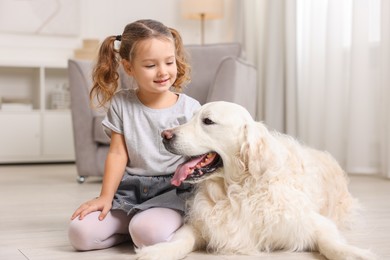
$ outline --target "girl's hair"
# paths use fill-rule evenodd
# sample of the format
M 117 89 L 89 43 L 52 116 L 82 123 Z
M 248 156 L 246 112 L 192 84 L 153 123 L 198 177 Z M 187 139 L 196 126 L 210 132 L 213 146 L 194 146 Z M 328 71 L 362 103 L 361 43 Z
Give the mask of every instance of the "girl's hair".
M 121 35 L 107 37 L 102 43 L 98 55 L 98 59 L 92 74 L 93 84 L 90 94 L 91 102 L 96 97 L 98 107 L 102 107 L 111 100 L 118 88 L 118 80 L 119 78 L 118 69 L 121 58 L 132 62 L 136 53 L 137 43 L 143 40 L 154 38 L 172 40 L 175 46 L 177 71 L 177 78 L 172 87 L 179 92 L 182 90 L 182 86 L 190 80 L 190 67 L 187 61 L 186 55 L 181 37 L 178 31 L 168 27 L 157 21 L 151 20 L 138 20 L 138 21 L 128 24 Z M 115 49 L 114 44 L 116 40 L 121 41 L 119 50 Z

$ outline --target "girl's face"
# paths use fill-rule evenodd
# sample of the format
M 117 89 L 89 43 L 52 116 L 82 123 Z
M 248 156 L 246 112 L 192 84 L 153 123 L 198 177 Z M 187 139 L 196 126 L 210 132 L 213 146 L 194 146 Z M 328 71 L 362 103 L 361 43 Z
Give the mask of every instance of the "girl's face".
M 157 39 L 153 38 L 151 39 L 143 40 L 137 44 L 135 56 L 131 63 L 125 62 L 124 66 L 126 70 L 137 82 L 139 89 L 145 93 L 158 94 L 167 91 L 172 86 L 176 79 L 177 75 L 177 70 L 175 54 L 175 47 L 173 42 L 169 40 Z

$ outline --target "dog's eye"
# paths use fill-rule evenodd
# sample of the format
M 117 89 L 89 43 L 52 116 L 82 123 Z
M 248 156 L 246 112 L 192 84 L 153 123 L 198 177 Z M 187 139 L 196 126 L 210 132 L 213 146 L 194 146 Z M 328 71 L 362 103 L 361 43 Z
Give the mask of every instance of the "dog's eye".
M 215 124 L 215 122 L 208 118 L 204 118 L 203 121 L 204 124 L 209 125 Z

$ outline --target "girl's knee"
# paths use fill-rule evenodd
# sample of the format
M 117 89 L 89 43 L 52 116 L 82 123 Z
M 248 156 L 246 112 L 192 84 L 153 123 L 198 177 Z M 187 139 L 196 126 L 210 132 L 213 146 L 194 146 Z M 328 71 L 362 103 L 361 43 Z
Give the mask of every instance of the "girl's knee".
M 181 214 L 176 211 L 171 209 L 161 208 L 152 208 L 139 213 L 134 216 L 130 222 L 129 227 L 129 231 L 134 244 L 138 247 L 147 246 L 163 242 L 169 241 L 172 237 L 175 231 L 182 225 L 183 221 Z
M 71 221 L 71 222 L 68 229 L 68 238 L 71 245 L 77 250 L 82 251 L 86 251 L 91 250 L 93 249 L 91 241 L 93 240 L 93 235 L 87 225 L 84 225 L 84 222 L 79 220 L 80 219 L 75 219 Z
M 119 212 L 109 212 L 104 220 L 99 220 L 100 211 L 92 212 L 85 216 L 83 220 L 76 219 L 72 220 L 69 226 L 68 233 L 69 240 L 72 246 L 77 250 L 83 251 L 107 248 L 123 242 L 129 240 L 128 230 L 127 230 L 130 219 L 125 213 Z

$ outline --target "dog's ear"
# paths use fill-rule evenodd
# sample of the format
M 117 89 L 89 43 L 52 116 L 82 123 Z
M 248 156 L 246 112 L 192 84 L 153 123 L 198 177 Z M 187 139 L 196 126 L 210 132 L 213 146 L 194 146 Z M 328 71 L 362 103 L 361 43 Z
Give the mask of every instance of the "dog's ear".
M 280 149 L 280 145 L 274 136 L 270 132 L 265 125 L 259 122 L 254 122 L 249 124 L 245 125 L 243 133 L 244 135 L 244 140 L 242 145 L 240 154 L 241 160 L 244 164 L 246 169 L 251 175 L 256 176 L 260 176 L 264 171 L 273 169 L 280 166 L 281 162 L 281 157 L 283 153 Z M 282 154 L 278 154 L 281 152 Z

